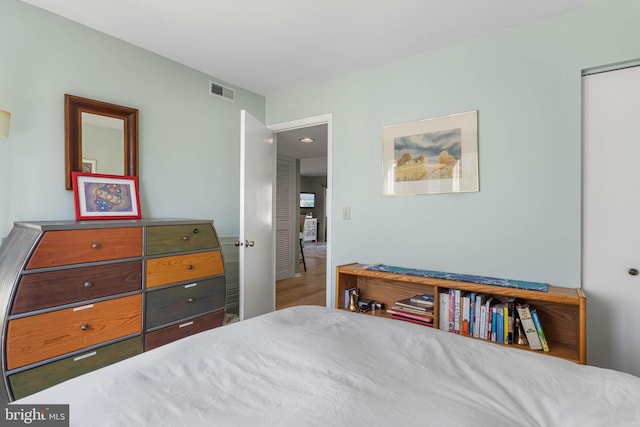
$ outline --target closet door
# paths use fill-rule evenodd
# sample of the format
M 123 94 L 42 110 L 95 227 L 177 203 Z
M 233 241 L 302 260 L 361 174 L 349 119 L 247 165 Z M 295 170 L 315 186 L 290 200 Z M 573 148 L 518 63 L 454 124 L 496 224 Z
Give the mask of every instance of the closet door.
M 297 229 L 296 188 L 296 169 L 295 160 L 281 157 L 278 157 L 277 162 L 276 210 L 276 280 L 281 280 L 295 276 L 295 262 L 297 258 L 296 244 L 299 238 Z
M 640 176 L 640 66 L 585 76 L 583 80 L 583 286 L 587 299 L 587 363 L 623 371 L 640 376 L 640 276 Z

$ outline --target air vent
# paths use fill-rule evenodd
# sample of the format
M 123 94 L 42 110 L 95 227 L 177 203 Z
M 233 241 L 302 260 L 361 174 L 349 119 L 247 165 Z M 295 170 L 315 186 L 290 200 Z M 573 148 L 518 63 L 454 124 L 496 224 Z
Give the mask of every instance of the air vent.
M 235 102 L 235 91 L 232 89 L 211 81 L 209 81 L 209 93 L 212 95 L 218 96 L 230 101 Z

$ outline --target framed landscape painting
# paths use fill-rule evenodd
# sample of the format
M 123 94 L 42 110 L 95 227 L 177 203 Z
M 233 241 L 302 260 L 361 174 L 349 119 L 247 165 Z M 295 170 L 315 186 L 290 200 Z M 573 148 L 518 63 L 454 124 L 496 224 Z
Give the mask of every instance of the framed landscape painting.
M 75 209 L 77 220 L 98 219 L 130 219 L 141 218 L 138 184 L 138 178 L 134 176 L 106 175 L 102 174 L 91 174 L 76 172 L 72 172 Z
M 384 195 L 403 195 L 472 192 L 479 192 L 478 167 L 478 132 L 477 111 L 466 112 L 383 127 L 383 141 Z

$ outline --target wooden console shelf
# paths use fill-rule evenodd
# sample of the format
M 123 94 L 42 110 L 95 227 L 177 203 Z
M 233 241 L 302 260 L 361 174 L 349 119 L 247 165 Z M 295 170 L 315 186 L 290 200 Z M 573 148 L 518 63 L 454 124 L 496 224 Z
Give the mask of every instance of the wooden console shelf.
M 550 351 L 544 354 L 562 358 L 581 364 L 586 364 L 586 299 L 581 289 L 566 288 L 550 286 L 546 292 L 472 283 L 368 270 L 369 265 L 354 263 L 336 267 L 336 306 L 344 309 L 345 291 L 350 288 L 358 287 L 360 299 L 366 298 L 383 303 L 385 307 L 392 307 L 397 300 L 410 297 L 416 294 L 430 294 L 434 296 L 434 327 L 439 329 L 439 293 L 448 293 L 450 289 L 480 293 L 506 298 L 511 297 L 516 299 L 518 303 L 527 304 L 536 309 L 540 316 L 546 338 L 549 344 Z M 372 314 L 389 317 L 385 310 L 375 310 Z M 531 351 L 529 346 L 513 344 L 508 346 Z

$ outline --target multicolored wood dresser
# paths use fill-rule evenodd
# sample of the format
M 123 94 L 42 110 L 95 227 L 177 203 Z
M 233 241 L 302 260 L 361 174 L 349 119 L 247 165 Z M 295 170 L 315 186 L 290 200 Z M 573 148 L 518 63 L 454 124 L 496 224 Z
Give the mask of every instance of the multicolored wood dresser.
M 17 222 L 0 249 L 0 310 L 2 375 L 3 385 L 0 389 L 0 402 L 18 399 L 63 381 L 190 335 L 222 325 L 225 313 L 226 287 L 223 259 L 213 221 L 183 219 L 151 220 L 136 220 Z

